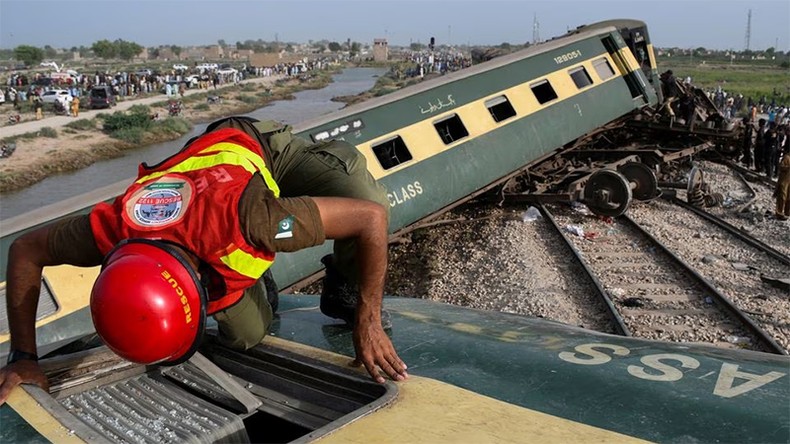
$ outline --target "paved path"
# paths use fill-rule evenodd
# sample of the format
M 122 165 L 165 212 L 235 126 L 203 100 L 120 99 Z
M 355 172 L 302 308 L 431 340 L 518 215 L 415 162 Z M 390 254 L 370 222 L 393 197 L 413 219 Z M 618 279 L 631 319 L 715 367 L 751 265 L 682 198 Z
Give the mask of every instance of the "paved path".
M 46 127 L 61 127 L 76 119 L 69 116 L 55 116 L 50 113 L 45 115 L 44 119 L 38 121 L 34 120 L 6 126 L 0 128 L 0 138 L 4 138 L 38 131 Z M 138 99 L 129 99 L 118 102 L 116 106 L 110 109 L 90 110 L 80 110 L 79 118 L 84 118 L 89 119 L 95 117 L 98 113 L 105 112 L 113 112 L 127 109 L 134 105 L 149 105 L 153 103 L 161 102 L 168 97 L 164 94 Z M 284 76 L 278 74 L 277 76 L 259 77 L 245 80 L 239 83 L 273 83 Z M 185 92 L 186 96 L 214 91 L 213 89 L 190 89 Z M 5 112 L 7 115 L 10 108 L 0 108 L 0 112 Z

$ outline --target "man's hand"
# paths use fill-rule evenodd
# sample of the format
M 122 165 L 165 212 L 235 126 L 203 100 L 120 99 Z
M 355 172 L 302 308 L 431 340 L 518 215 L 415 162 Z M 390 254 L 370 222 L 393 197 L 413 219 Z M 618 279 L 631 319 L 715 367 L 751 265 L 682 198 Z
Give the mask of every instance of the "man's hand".
M 319 208 L 326 237 L 332 239 L 355 239 L 357 243 L 356 259 L 359 269 L 360 283 L 360 295 L 357 305 L 355 325 L 353 335 L 357 365 L 364 365 L 369 374 L 379 383 L 383 383 L 384 379 L 378 371 L 377 366 L 394 380 L 399 381 L 407 379 L 406 366 L 397 354 L 392 343 L 381 326 L 381 313 L 384 284 L 387 265 L 387 213 L 385 208 L 371 201 L 343 198 L 315 197 L 313 199 Z
M 46 376 L 37 362 L 32 360 L 21 360 L 0 369 L 0 405 L 4 404 L 10 395 L 11 391 L 20 384 L 25 383 L 29 383 L 37 385 L 46 391 L 49 391 L 49 384 Z
M 373 322 L 357 320 L 353 333 L 353 338 L 356 355 L 354 366 L 363 365 L 374 380 L 379 383 L 384 383 L 385 379 L 381 375 L 377 367 L 384 371 L 392 380 L 402 381 L 408 378 L 407 367 L 397 354 L 389 338 L 383 330 L 380 319 Z

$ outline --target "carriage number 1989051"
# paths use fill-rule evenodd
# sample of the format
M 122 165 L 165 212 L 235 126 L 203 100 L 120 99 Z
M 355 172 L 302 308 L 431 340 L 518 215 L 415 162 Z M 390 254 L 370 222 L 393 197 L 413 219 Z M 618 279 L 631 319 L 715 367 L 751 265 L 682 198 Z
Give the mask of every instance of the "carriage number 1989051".
M 560 56 L 554 57 L 554 60 L 556 64 L 560 64 L 571 60 L 576 58 L 581 57 L 581 51 L 577 50 L 564 54 Z

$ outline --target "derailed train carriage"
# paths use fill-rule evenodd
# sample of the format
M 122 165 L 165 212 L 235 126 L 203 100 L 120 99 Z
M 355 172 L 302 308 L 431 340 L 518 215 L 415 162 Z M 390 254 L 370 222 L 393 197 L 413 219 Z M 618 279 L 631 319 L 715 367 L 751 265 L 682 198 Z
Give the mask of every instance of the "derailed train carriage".
M 665 441 L 786 442 L 790 437 L 788 357 L 752 352 L 623 338 L 525 317 L 471 310 L 409 298 L 388 298 L 385 302 L 393 317 L 392 339 L 413 376 L 405 383 L 377 385 L 348 365 L 353 349 L 350 333 L 319 313 L 315 296 L 283 296 L 273 335 L 244 354 L 224 349 L 209 337 L 191 361 L 174 367 L 142 366 L 124 362 L 96 343 L 86 302 L 98 270 L 64 266 L 45 268 L 37 326 L 39 353 L 52 385 L 50 395 L 31 385 L 18 388 L 0 412 L 0 441 L 168 442 L 414 441 Z M 502 183 L 586 133 L 644 107 L 656 107 L 660 101 L 656 64 L 645 23 L 632 20 L 616 20 L 579 28 L 566 36 L 336 112 L 298 126 L 298 134 L 316 141 L 343 137 L 365 154 L 371 172 L 388 190 L 393 236 L 407 231 L 412 224 Z M 112 198 L 124 189 L 128 181 L 4 222 L 0 241 L 4 261 L 11 241 L 21 233 L 60 216 L 89 209 L 95 202 Z M 330 248 L 326 246 L 279 256 L 273 270 L 278 283 L 285 288 L 319 271 L 319 258 Z M 621 204 L 610 200 L 612 188 L 633 186 L 621 173 L 609 173 L 593 190 L 582 188 L 577 197 L 604 212 Z M 8 352 L 7 315 L 0 334 L 0 356 Z

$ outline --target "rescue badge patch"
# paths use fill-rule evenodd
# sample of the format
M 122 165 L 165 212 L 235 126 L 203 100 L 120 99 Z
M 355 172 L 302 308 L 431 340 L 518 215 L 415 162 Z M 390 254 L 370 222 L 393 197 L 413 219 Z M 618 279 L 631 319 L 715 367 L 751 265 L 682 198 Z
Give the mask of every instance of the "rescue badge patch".
M 189 182 L 180 178 L 174 182 L 174 178 L 165 176 L 146 185 L 131 196 L 127 201 L 125 206 L 126 216 L 131 223 L 141 228 L 161 228 L 177 222 L 182 218 L 190 202 L 193 188 Z

